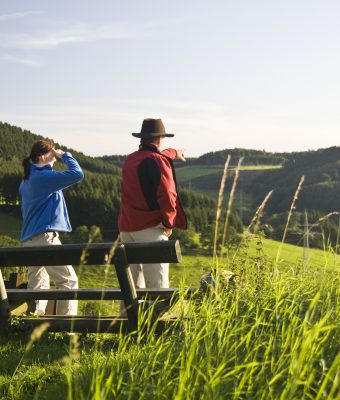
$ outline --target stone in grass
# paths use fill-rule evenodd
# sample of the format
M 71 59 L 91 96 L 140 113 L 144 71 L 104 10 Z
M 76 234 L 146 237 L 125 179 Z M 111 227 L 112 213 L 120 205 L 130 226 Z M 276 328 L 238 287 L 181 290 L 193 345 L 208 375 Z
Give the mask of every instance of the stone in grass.
M 202 292 L 221 290 L 229 288 L 235 287 L 239 280 L 238 275 L 231 271 L 219 271 L 217 278 L 215 272 L 211 271 L 210 273 L 205 274 L 201 276 L 200 281 L 200 291 Z

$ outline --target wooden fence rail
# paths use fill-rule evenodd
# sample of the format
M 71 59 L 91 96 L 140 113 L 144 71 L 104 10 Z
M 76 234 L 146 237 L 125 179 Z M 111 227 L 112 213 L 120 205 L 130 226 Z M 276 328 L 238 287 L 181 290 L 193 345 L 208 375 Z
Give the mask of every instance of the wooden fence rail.
M 100 265 L 114 265 L 120 288 L 56 290 L 6 289 L 0 269 L 0 328 L 7 329 L 11 324 L 11 317 L 9 305 L 9 301 L 19 301 L 44 299 L 67 300 L 75 299 L 84 300 L 123 300 L 127 311 L 127 318 L 107 317 L 85 317 L 46 316 L 37 318 L 31 317 L 21 317 L 21 324 L 32 328 L 44 322 L 48 322 L 50 331 L 99 332 L 112 332 L 136 330 L 138 325 L 138 300 L 143 298 L 154 299 L 158 298 L 169 300 L 181 292 L 177 289 L 150 289 L 136 290 L 132 278 L 129 264 L 136 263 L 150 263 L 167 262 L 176 263 L 181 262 L 181 254 L 179 242 L 174 240 L 153 242 L 121 244 L 116 246 L 112 243 L 101 243 L 88 245 L 84 244 L 53 246 L 17 247 L 0 248 L 0 267 L 4 268 L 16 266 L 32 266 L 85 265 L 90 268 Z M 160 320 L 156 330 L 162 330 L 167 323 Z M 190 288 L 185 295 L 190 295 Z

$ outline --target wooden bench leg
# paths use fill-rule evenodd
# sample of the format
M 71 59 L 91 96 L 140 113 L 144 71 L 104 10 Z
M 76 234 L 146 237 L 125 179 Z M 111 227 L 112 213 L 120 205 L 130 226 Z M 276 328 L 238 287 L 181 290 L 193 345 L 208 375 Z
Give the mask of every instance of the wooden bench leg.
M 2 329 L 4 330 L 8 328 L 11 322 L 11 314 L 5 286 L 1 270 L 0 271 L 0 330 Z
M 124 248 L 123 247 L 117 250 L 115 260 L 115 267 L 117 276 L 126 310 L 130 328 L 133 331 L 137 330 L 138 324 L 138 300 L 136 291 L 132 276 Z

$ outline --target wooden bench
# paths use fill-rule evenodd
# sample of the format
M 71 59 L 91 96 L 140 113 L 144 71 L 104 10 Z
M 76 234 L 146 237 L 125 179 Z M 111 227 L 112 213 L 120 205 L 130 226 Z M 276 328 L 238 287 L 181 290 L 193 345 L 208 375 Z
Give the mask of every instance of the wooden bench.
M 0 329 L 9 329 L 12 325 L 9 302 L 45 299 L 64 300 L 124 300 L 128 318 L 123 318 L 111 316 L 45 316 L 37 318 L 30 316 L 20 317 L 20 326 L 24 328 L 33 328 L 45 322 L 49 323 L 49 331 L 57 332 L 68 331 L 66 332 L 111 333 L 136 331 L 138 327 L 138 316 L 139 300 L 146 297 L 151 300 L 158 299 L 170 300 L 180 293 L 178 289 L 136 289 L 133 282 L 129 265 L 133 263 L 177 263 L 181 261 L 181 254 L 179 242 L 174 240 L 156 242 L 120 244 L 116 245 L 111 243 L 62 245 L 58 246 L 16 247 L 0 248 L 0 268 L 19 266 L 33 266 L 84 265 L 88 267 L 100 265 L 114 265 L 120 288 L 97 289 L 43 290 L 15 289 L 6 289 L 0 269 Z M 170 321 L 157 320 L 156 332 L 161 332 Z M 189 295 L 193 291 L 189 289 L 185 295 Z

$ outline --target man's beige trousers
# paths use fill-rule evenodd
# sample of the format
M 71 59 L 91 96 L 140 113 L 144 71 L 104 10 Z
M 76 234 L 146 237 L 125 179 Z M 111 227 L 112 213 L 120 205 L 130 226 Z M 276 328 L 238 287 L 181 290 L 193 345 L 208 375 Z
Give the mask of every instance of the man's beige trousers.
M 29 267 L 28 268 L 28 289 L 50 289 L 50 277 L 54 282 L 57 289 L 78 289 L 78 278 L 72 266 L 66 265 L 62 266 Z M 22 246 L 38 246 L 61 245 L 58 233 L 54 232 L 48 232 L 36 236 L 24 242 Z M 58 300 L 57 303 L 56 313 L 59 315 L 77 315 L 78 300 Z M 36 308 L 35 313 L 42 316 L 45 312 L 47 300 L 35 300 Z
M 130 267 L 132 275 L 136 288 L 169 288 L 169 263 L 156 263 L 154 264 L 130 264 Z M 137 242 L 144 242 L 168 240 L 168 237 L 164 234 L 162 229 L 158 227 L 155 227 L 133 232 L 121 232 L 120 235 L 121 241 L 126 243 Z

